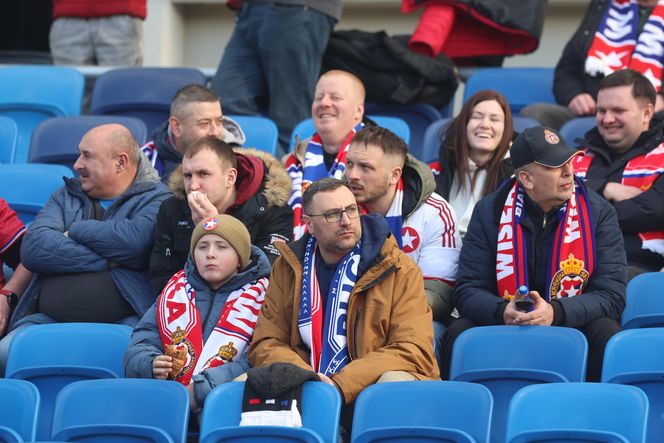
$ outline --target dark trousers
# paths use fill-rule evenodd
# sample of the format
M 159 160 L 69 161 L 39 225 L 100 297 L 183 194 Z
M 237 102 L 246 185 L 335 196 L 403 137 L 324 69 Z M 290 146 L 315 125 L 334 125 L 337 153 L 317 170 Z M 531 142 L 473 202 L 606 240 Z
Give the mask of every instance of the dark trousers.
M 610 338 L 622 329 L 619 323 L 612 319 L 603 317 L 593 320 L 579 329 L 585 336 L 588 342 L 588 356 L 586 376 L 586 381 L 599 382 L 601 378 L 601 372 L 603 361 L 604 351 L 606 344 Z M 442 352 L 443 361 L 441 367 L 441 375 L 443 379 L 449 379 L 449 373 L 452 354 L 452 350 L 454 342 L 459 335 L 466 330 L 478 325 L 466 318 L 459 318 L 451 323 L 446 330 Z

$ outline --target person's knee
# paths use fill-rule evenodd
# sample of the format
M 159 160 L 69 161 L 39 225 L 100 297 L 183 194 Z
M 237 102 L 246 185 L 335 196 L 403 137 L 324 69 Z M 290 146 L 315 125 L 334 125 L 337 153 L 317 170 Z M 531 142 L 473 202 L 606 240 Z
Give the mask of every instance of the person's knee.
M 401 381 L 413 381 L 417 380 L 413 375 L 407 372 L 403 371 L 388 371 L 383 373 L 376 383 L 396 382 Z

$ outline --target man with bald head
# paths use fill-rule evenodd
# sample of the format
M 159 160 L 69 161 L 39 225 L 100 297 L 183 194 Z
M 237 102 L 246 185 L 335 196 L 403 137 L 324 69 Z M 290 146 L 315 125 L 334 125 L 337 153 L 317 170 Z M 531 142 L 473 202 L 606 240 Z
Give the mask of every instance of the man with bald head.
M 311 115 L 316 131 L 311 138 L 297 143 L 294 152 L 285 157 L 285 165 L 293 181 L 293 188 L 289 202 L 294 212 L 294 239 L 300 238 L 304 233 L 305 228 L 301 204 L 301 197 L 308 184 L 325 177 L 342 178 L 345 168 L 346 156 L 351 140 L 356 133 L 364 127 L 362 121 L 364 112 L 365 89 L 361 80 L 351 73 L 339 70 L 331 70 L 322 75 L 317 84 L 311 110 Z
M 35 274 L 11 316 L 10 332 L 0 343 L 0 377 L 3 373 L 9 343 L 17 330 L 31 325 L 61 322 L 84 322 L 121 323 L 133 326 L 154 302 L 155 298 L 147 277 L 148 264 L 154 233 L 155 218 L 161 202 L 170 195 L 128 130 L 119 124 L 97 126 L 84 135 L 79 145 L 80 155 L 73 167 L 80 177 L 74 179 L 64 178 L 64 185 L 56 190 L 30 226 L 21 246 L 22 264 Z

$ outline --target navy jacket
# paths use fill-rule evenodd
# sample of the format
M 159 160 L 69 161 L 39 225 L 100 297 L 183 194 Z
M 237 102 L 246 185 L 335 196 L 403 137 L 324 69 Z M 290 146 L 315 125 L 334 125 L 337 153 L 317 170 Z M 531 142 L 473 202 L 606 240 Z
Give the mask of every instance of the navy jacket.
M 587 190 L 595 236 L 596 253 L 595 268 L 583 293 L 575 297 L 554 299 L 551 303 L 554 309 L 554 325 L 580 327 L 597 318 L 606 317 L 619 320 L 625 305 L 626 273 L 626 261 L 622 237 L 614 208 L 600 196 L 591 190 Z M 479 201 L 475 207 L 461 250 L 456 290 L 457 309 L 462 317 L 467 317 L 479 325 L 503 324 L 503 313 L 507 302 L 498 293 L 496 278 L 496 255 L 499 221 L 505 200 L 514 180 L 510 180 L 503 187 Z M 529 280 L 528 284 L 531 290 L 536 290 L 542 295 L 546 294 L 546 274 L 552 246 L 552 241 L 557 227 L 556 208 L 546 215 L 526 196 L 525 210 L 526 215 L 521 221 L 526 240 Z

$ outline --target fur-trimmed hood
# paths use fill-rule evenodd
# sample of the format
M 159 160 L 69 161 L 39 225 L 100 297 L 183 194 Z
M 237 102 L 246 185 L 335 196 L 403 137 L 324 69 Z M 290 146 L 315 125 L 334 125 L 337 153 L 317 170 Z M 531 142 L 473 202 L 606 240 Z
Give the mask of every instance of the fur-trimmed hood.
M 251 148 L 234 148 L 235 155 L 242 155 L 259 159 L 265 164 L 265 171 L 261 191 L 270 207 L 274 206 L 278 207 L 286 205 L 290 196 L 292 188 L 292 181 L 285 169 L 275 157 L 266 152 Z M 173 172 L 170 176 L 168 182 L 168 186 L 177 198 L 182 200 L 186 199 L 182 169 L 181 164 Z

